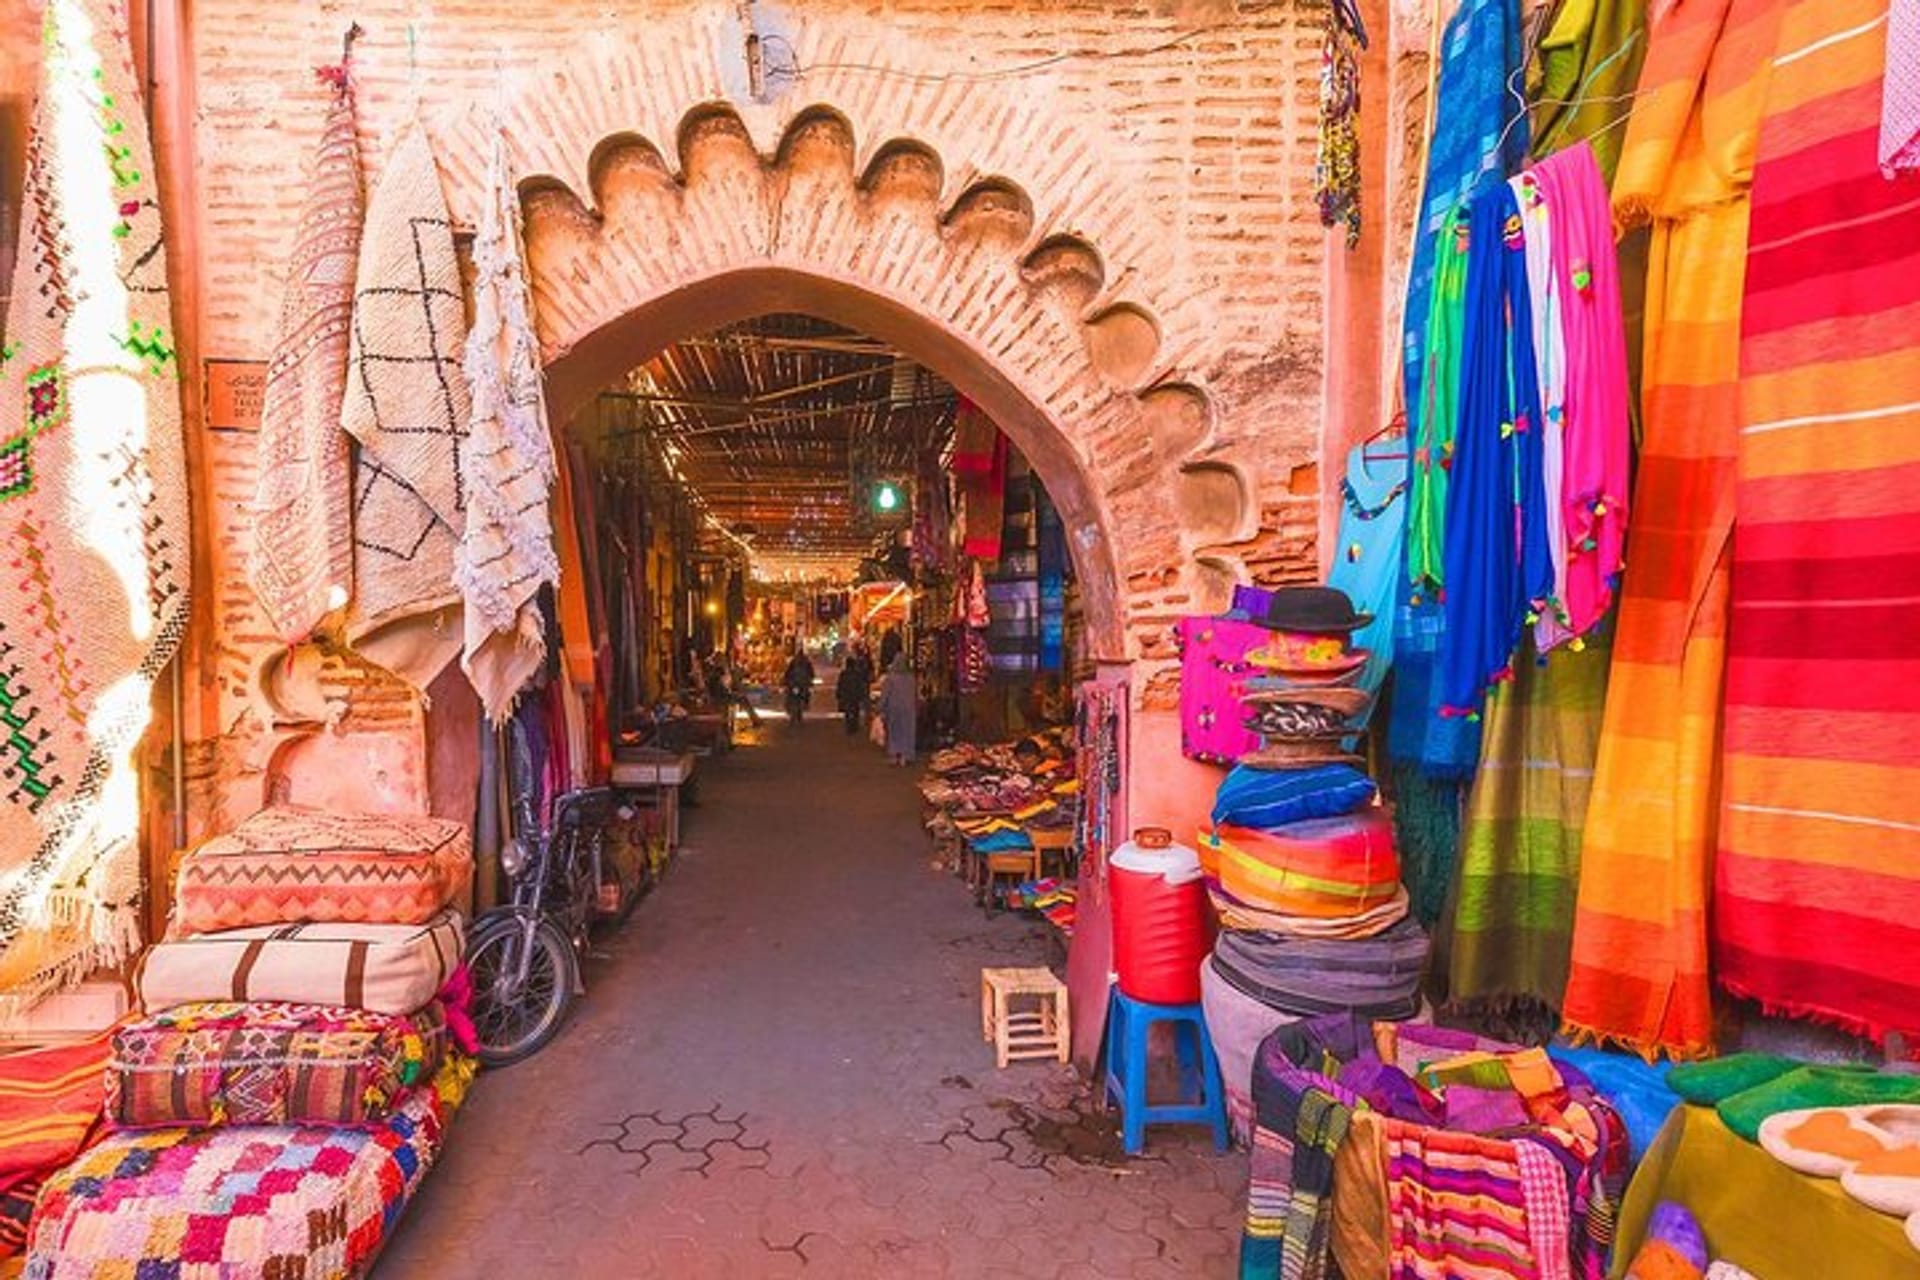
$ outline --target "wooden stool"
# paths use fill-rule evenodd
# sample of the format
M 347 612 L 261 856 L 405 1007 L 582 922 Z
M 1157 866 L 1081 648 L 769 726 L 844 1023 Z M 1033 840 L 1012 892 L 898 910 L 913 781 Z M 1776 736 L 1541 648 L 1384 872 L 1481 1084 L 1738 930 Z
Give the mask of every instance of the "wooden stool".
M 1068 990 L 1047 968 L 986 968 L 982 970 L 981 1007 L 983 1039 L 995 1044 L 997 1067 L 1004 1069 L 1011 1060 L 1053 1058 L 1062 1063 L 1069 1061 L 1071 1035 Z M 1034 1008 L 1014 1009 L 1014 997 L 1032 997 L 1036 1003 Z

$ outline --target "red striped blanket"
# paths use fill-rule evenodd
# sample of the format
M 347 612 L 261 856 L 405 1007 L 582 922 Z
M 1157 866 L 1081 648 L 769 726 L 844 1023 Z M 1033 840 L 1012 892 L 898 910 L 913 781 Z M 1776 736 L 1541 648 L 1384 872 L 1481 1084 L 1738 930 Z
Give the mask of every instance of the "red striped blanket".
M 1860 1033 L 1920 1029 L 1920 733 L 1920 174 L 1881 175 L 1877 155 L 1888 0 L 1793 0 L 1784 17 L 1757 155 L 1742 326 L 1739 463 L 1720 819 L 1713 908 L 1714 964 L 1722 985 L 1774 1008 L 1831 1022 Z
M 104 1035 L 84 1042 L 28 1051 L 0 1057 L 0 1188 L 43 1176 L 69 1161 L 79 1152 L 101 1118 L 109 1040 Z

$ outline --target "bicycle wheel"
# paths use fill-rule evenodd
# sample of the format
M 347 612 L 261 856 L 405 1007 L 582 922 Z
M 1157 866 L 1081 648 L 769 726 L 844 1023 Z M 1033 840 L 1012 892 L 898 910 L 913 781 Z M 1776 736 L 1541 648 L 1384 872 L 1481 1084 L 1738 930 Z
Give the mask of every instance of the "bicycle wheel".
M 575 960 L 570 940 L 546 918 L 534 923 L 530 938 L 524 920 L 508 916 L 482 928 L 469 944 L 466 957 L 474 991 L 473 1018 L 482 1064 L 501 1067 L 522 1060 L 546 1045 L 560 1029 L 573 1001 L 575 990 Z

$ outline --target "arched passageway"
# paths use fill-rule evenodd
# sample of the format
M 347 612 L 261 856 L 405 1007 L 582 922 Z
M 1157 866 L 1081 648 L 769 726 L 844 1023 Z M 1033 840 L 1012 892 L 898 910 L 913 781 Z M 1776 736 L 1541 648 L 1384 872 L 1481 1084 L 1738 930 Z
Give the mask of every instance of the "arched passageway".
M 600 327 L 548 366 L 551 420 L 563 423 L 576 415 L 603 386 L 659 355 L 671 343 L 763 315 L 793 312 L 829 321 L 882 340 L 939 376 L 987 412 L 1038 474 L 1071 532 L 1068 542 L 1080 583 L 1094 655 L 1113 660 L 1124 651 L 1124 605 L 1115 544 L 1104 524 L 1103 499 L 1067 432 L 964 338 L 899 303 L 848 284 L 794 268 L 770 267 L 727 272 L 668 292 Z
M 1199 821 L 1200 767 L 1179 756 L 1167 622 L 1184 611 L 1224 604 L 1230 586 L 1248 575 L 1229 548 L 1259 535 L 1263 515 L 1244 467 L 1211 449 L 1218 428 L 1211 395 L 1191 376 L 1151 302 L 1151 276 L 1049 217 L 1047 190 L 974 170 L 915 138 L 859 137 L 846 115 L 824 106 L 791 117 L 769 155 L 730 106 L 692 108 L 675 124 L 671 147 L 634 132 L 610 132 L 593 143 L 584 165 L 543 139 L 524 164 L 552 166 L 523 180 L 528 252 L 556 422 L 644 355 L 686 335 L 769 310 L 800 310 L 874 334 L 945 376 L 994 416 L 1033 465 L 1062 510 L 1084 594 L 1092 654 L 1109 672 L 1124 672 L 1136 692 L 1131 760 L 1155 762 L 1130 779 L 1142 806 L 1180 827 Z M 461 190 L 479 190 L 478 145 L 448 148 L 457 216 Z M 546 138 L 556 124 L 538 103 L 516 103 L 525 138 Z M 1153 261 L 1158 250 L 1129 240 L 1125 255 Z M 1042 177 L 1071 157 L 1036 157 Z

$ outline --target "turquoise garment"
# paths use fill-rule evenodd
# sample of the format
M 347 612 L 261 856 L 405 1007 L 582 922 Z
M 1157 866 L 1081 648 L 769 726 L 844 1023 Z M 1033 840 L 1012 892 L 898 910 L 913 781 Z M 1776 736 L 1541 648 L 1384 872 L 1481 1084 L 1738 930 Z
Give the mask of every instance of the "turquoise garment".
M 1523 51 L 1519 0 L 1463 0 L 1443 32 L 1436 89 L 1435 131 L 1430 145 L 1403 325 L 1403 379 L 1411 438 L 1422 439 L 1420 419 L 1426 360 L 1424 333 L 1433 278 L 1436 242 L 1449 214 L 1485 182 L 1502 181 L 1525 160 L 1529 147 L 1529 128 L 1524 101 L 1510 82 L 1519 70 Z
M 1400 578 L 1407 508 L 1404 462 L 1378 455 L 1406 452 L 1405 440 L 1373 444 L 1374 460 L 1368 458 L 1370 445 L 1363 443 L 1350 451 L 1341 488 L 1342 510 L 1328 583 L 1347 593 L 1357 611 L 1372 615 L 1372 621 L 1354 633 L 1350 643 L 1371 653 L 1357 686 L 1374 694 L 1384 681 L 1393 658 L 1395 590 Z

